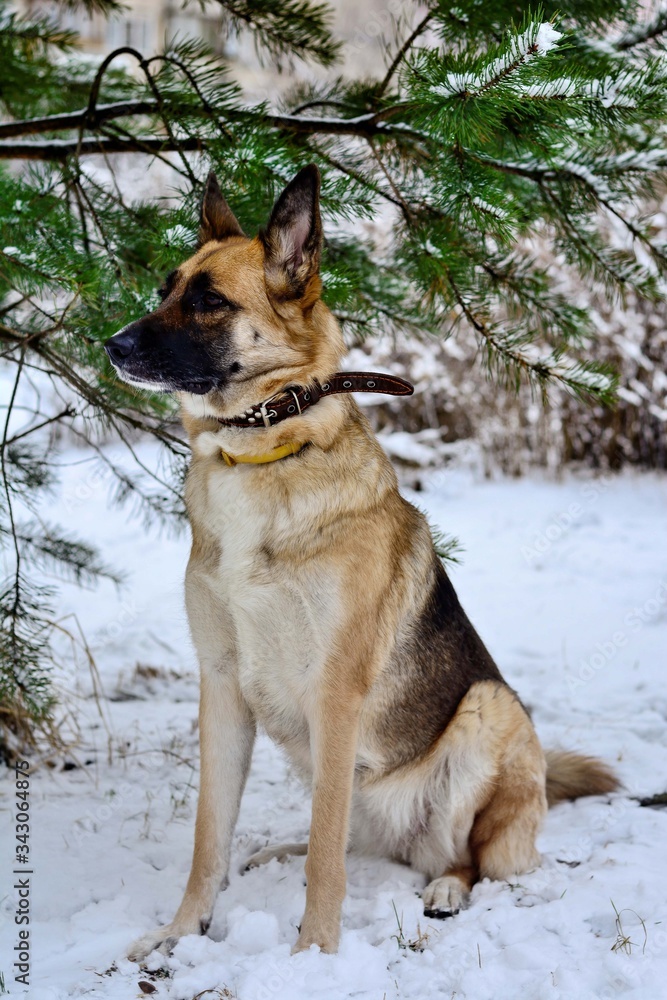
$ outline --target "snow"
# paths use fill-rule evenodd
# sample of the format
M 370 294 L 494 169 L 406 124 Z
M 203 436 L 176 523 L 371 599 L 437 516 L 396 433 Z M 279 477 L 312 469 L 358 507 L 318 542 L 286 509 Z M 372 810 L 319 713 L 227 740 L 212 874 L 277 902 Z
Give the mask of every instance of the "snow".
M 194 241 L 194 233 L 185 226 L 180 223 L 164 231 L 164 241 L 169 245 L 184 245 L 189 247 Z
M 544 55 L 556 47 L 563 34 L 555 29 L 551 23 L 546 22 L 537 26 L 531 25 L 527 30 L 515 37 L 508 36 L 506 51 L 480 71 L 448 72 L 443 81 L 430 87 L 431 93 L 441 97 L 480 96 L 491 87 L 500 85 L 514 89 L 517 93 L 529 98 L 548 99 L 582 98 L 599 102 L 603 108 L 635 107 L 641 82 L 637 67 L 629 67 L 612 76 L 593 81 L 579 81 L 569 78 L 557 78 L 529 83 L 521 73 L 515 78 L 514 71 L 522 68 L 536 57 Z M 652 150 L 645 155 L 639 154 L 647 170 L 653 161 L 660 161 L 660 151 Z M 634 158 L 639 155 L 635 152 L 620 154 Z
M 637 70 L 631 69 L 621 73 L 616 77 L 608 77 L 591 86 L 590 91 L 592 96 L 596 97 L 605 108 L 620 107 L 635 107 L 637 103 L 636 96 L 632 96 L 632 92 L 637 93 L 640 89 L 640 79 Z
M 433 85 L 430 89 L 433 94 L 445 97 L 464 94 L 477 95 L 492 85 L 502 82 L 509 85 L 510 81 L 506 74 L 536 56 L 544 55 L 556 46 L 563 34 L 554 29 L 552 23 L 546 22 L 537 26 L 532 25 L 525 31 L 515 37 L 508 36 L 507 51 L 501 56 L 493 60 L 480 72 L 448 73 L 443 83 Z
M 553 98 L 564 98 L 574 96 L 578 90 L 577 82 L 569 78 L 560 78 L 542 81 L 526 86 L 521 89 L 522 93 L 529 97 L 534 97 L 542 99 Z
M 209 936 L 184 938 L 169 959 L 154 955 L 142 970 L 122 957 L 133 938 L 174 915 L 189 871 L 197 781 L 196 674 L 182 603 L 182 579 L 188 552 L 188 537 L 162 536 L 108 503 L 109 477 L 92 474 L 80 451 L 63 452 L 63 484 L 48 516 L 99 544 L 105 559 L 130 573 L 125 589 L 63 590 L 62 615 L 75 613 L 91 644 L 103 693 L 99 711 L 84 656 L 64 644 L 58 683 L 80 713 L 80 739 L 67 756 L 76 768 L 38 769 L 31 777 L 33 875 L 32 970 L 29 1000 L 81 997 L 120 1000 L 140 995 L 139 981 L 153 983 L 157 999 L 191 1000 L 198 994 L 242 1000 L 436 1000 L 579 1000 L 664 997 L 667 974 L 667 813 L 639 805 L 635 798 L 665 791 L 667 770 L 666 701 L 663 679 L 667 631 L 667 478 L 654 474 L 590 477 L 567 474 L 560 483 L 538 478 L 484 480 L 460 467 L 423 472 L 420 493 L 406 492 L 439 528 L 462 539 L 463 563 L 449 570 L 461 600 L 509 680 L 529 706 L 543 742 L 601 755 L 616 765 L 626 789 L 615 796 L 562 804 L 550 812 L 539 840 L 543 866 L 510 882 L 482 883 L 474 889 L 470 908 L 445 923 L 422 917 L 420 874 L 385 860 L 350 856 L 340 953 L 289 955 L 304 903 L 303 857 L 239 874 L 244 858 L 267 843 L 303 839 L 309 827 L 309 800 L 282 756 L 263 735 L 258 741 L 235 835 L 229 888 L 220 895 Z M 9 966 L 15 938 L 15 893 L 10 890 L 0 904 L 1 967 L 12 995 L 19 995 Z M 13 853 L 12 829 L 2 823 L 4 877 Z M 408 435 L 393 443 L 386 435 L 387 449 L 410 458 Z M 154 445 L 139 444 L 141 461 L 156 462 Z M 11 793 L 11 772 L 0 777 L 5 795 Z M 119 448 L 107 448 L 115 462 L 123 463 Z
M 474 196 L 471 200 L 473 204 L 479 208 L 484 212 L 495 216 L 499 219 L 507 218 L 508 212 L 500 206 L 495 206 L 479 196 Z
M 562 37 L 562 33 L 556 30 L 550 22 L 545 22 L 540 25 L 532 43 L 536 45 L 540 54 L 544 54 L 554 48 Z M 524 37 L 530 37 L 530 32 L 526 32 Z

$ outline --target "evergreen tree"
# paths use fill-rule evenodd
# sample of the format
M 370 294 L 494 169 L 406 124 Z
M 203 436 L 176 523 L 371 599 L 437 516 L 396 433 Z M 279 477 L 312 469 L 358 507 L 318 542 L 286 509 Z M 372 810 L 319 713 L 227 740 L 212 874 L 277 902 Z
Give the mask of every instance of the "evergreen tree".
M 212 167 L 246 232 L 262 225 L 278 189 L 307 161 L 319 164 L 327 244 L 323 268 L 325 298 L 352 339 L 380 332 L 445 338 L 464 324 L 475 332 L 488 373 L 514 387 L 528 381 L 544 397 L 552 386 L 598 402 L 614 399 L 615 373 L 592 358 L 595 329 L 572 295 L 530 256 L 530 239 L 546 240 L 577 276 L 604 284 L 610 298 L 632 293 L 650 301 L 662 294 L 667 254 L 635 207 L 662 182 L 666 163 L 667 73 L 661 42 L 667 30 L 665 10 L 643 21 L 641 4 L 624 0 L 569 0 L 536 8 L 508 0 L 429 1 L 408 25 L 400 22 L 380 78 L 350 79 L 330 73 L 321 83 L 296 85 L 278 105 L 248 103 L 225 62 L 195 41 L 176 41 L 158 55 L 121 47 L 96 64 L 77 55 L 75 36 L 52 18 L 21 17 L 0 0 L 0 100 L 4 115 L 0 135 L 0 338 L 4 363 L 13 369 L 13 389 L 5 402 L 0 527 L 10 572 L 0 588 L 2 619 L 0 688 L 7 741 L 26 741 L 50 714 L 49 651 L 53 624 L 52 592 L 38 583 L 45 568 L 86 583 L 113 573 L 86 543 L 66 536 L 38 516 L 38 501 L 52 483 L 46 429 L 65 428 L 99 451 L 100 434 L 110 431 L 130 446 L 139 431 L 161 440 L 172 466 L 159 482 L 113 468 L 120 498 L 136 496 L 153 515 L 169 518 L 181 512 L 179 484 L 186 456 L 170 398 L 136 392 L 113 377 L 100 345 L 115 331 L 152 308 L 162 276 L 193 251 L 203 181 Z M 252 32 L 261 56 L 280 67 L 302 60 L 330 68 L 340 56 L 326 7 L 313 0 L 201 0 L 221 7 L 230 29 Z M 122 192 L 123 155 L 168 162 L 180 179 L 177 199 L 138 200 Z M 20 433 L 9 430 L 22 384 L 38 370 L 64 404 L 31 413 Z M 391 240 L 377 246 L 354 225 L 382 210 L 391 222 Z M 115 0 L 60 0 L 62 6 L 111 15 L 119 8 Z M 608 238 L 610 217 L 624 238 Z M 103 157 L 104 171 L 91 167 L 92 156 Z

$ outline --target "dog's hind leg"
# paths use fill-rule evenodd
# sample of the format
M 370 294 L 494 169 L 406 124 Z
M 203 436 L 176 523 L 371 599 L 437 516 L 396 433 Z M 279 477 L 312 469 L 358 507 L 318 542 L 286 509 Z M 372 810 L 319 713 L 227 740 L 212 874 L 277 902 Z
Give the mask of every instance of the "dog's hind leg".
M 545 788 L 545 758 L 529 717 L 511 690 L 503 685 L 482 683 L 474 686 L 461 703 L 456 715 L 443 735 L 440 751 L 447 762 L 448 779 L 444 800 L 433 812 L 426 845 L 452 844 L 451 853 L 439 876 L 429 883 L 423 894 L 425 916 L 444 917 L 453 915 L 466 905 L 473 884 L 480 878 L 504 879 L 526 871 L 539 864 L 536 837 L 547 808 Z M 433 872 L 433 862 L 416 866 Z
M 473 885 L 481 878 L 505 879 L 526 871 L 538 865 L 540 858 L 535 846 L 536 836 L 546 809 L 544 785 L 540 778 L 540 761 L 530 753 L 522 765 L 518 762 L 499 778 L 489 802 L 475 818 L 469 837 L 469 849 L 466 853 L 469 863 L 457 863 L 427 885 L 422 895 L 425 916 L 440 918 L 453 916 L 466 906 Z
M 536 837 L 547 810 L 544 755 L 530 722 L 526 716 L 523 732 L 507 748 L 491 798 L 476 816 L 470 836 L 470 851 L 480 878 L 504 879 L 531 869 L 540 864 L 540 856 L 536 848 Z
M 269 862 L 275 858 L 281 863 L 285 862 L 289 856 L 303 856 L 307 855 L 308 849 L 308 843 L 288 843 L 278 845 L 268 846 L 254 853 L 250 856 L 242 867 L 242 872 L 261 866 Z

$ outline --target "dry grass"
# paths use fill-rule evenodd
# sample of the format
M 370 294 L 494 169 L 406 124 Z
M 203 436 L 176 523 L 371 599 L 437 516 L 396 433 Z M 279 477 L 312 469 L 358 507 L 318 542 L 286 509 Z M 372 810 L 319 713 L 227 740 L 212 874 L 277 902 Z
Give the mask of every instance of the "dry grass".
M 642 944 L 642 953 L 644 955 L 648 938 L 647 930 L 645 922 L 636 911 L 629 908 L 624 908 L 619 911 L 611 899 L 611 904 L 614 910 L 615 916 L 615 925 L 617 937 L 611 948 L 612 952 L 631 955 L 633 947 L 639 947 L 636 943 L 631 940 L 630 936 L 626 932 L 622 922 L 621 915 L 624 913 L 631 913 L 639 920 L 644 934 L 644 940 Z
M 76 760 L 76 748 L 80 743 L 79 708 L 82 698 L 72 686 L 58 679 L 58 674 L 75 678 L 86 670 L 91 680 L 92 698 L 107 736 L 107 747 L 110 755 L 112 732 L 105 705 L 106 700 L 96 662 L 77 616 L 73 613 L 49 623 L 50 627 L 65 640 L 65 649 L 53 652 L 54 680 L 52 686 L 53 706 L 42 718 L 37 719 L 18 703 L 11 705 L 0 705 L 0 759 L 10 765 L 21 757 L 28 757 L 32 771 L 44 765 L 53 767 L 66 756 L 80 767 L 84 766 Z
M 200 1000 L 205 997 L 212 997 L 217 999 L 215 1000 L 237 1000 L 237 995 L 225 987 L 218 987 L 210 989 L 204 990 L 192 997 L 192 1000 Z
M 398 933 L 391 936 L 397 941 L 398 948 L 415 952 L 423 952 L 429 941 L 431 933 L 431 929 L 422 930 L 418 921 L 416 937 L 412 938 L 406 938 L 403 929 L 403 917 L 399 915 L 394 902 L 392 903 L 398 927 Z

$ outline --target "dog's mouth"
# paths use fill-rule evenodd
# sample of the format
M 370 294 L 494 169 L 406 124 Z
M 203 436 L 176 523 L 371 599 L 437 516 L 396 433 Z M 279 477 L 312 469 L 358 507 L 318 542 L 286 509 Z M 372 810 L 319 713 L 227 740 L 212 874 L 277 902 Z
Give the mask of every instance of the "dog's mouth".
M 218 386 L 215 381 L 202 379 L 203 380 L 198 380 L 188 381 L 184 383 L 182 391 L 186 391 L 198 395 L 206 395 Z
M 220 387 L 220 379 L 209 377 L 180 377 L 172 375 L 162 375 L 135 373 L 129 372 L 114 364 L 115 370 L 120 378 L 127 383 L 150 391 L 164 394 L 182 391 L 198 395 L 205 395 Z

